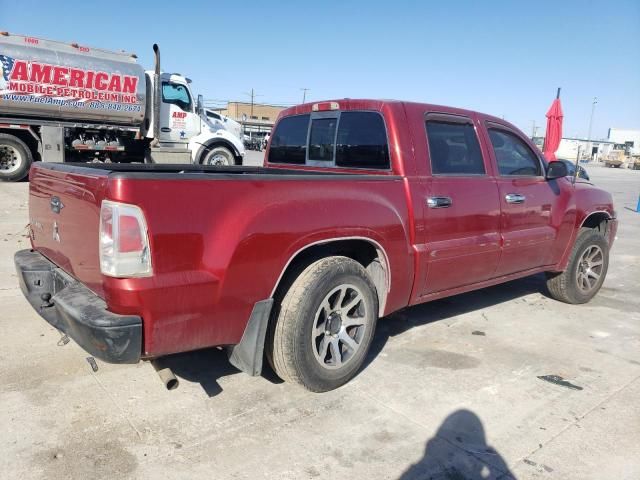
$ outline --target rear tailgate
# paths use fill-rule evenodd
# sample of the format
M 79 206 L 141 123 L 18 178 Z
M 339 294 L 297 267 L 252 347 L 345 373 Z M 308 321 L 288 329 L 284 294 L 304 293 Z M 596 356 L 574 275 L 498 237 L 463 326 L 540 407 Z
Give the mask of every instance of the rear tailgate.
M 36 163 L 31 169 L 30 182 L 29 215 L 33 248 L 38 251 L 104 299 L 104 294 L 100 269 L 98 247 L 100 206 L 107 187 L 108 171 L 79 168 L 69 165 Z

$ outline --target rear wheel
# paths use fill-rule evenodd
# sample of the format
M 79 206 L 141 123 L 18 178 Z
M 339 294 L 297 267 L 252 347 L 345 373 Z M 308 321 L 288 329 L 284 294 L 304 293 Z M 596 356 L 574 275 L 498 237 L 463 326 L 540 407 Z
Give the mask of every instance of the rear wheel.
M 13 135 L 5 134 L 0 134 L 0 180 L 5 181 L 17 181 L 21 180 L 27 176 L 33 160 L 31 152 L 26 144 L 21 140 Z
M 267 347 L 267 356 L 277 375 L 284 380 L 295 382 L 314 392 L 323 392 L 337 388 L 354 377 L 364 361 L 372 340 L 377 319 L 378 301 L 375 288 L 364 268 L 357 262 L 349 258 L 336 256 L 322 259 L 308 266 L 293 283 L 282 300 L 275 324 L 271 327 Z
M 579 304 L 588 302 L 596 295 L 603 283 L 607 273 L 609 257 L 609 246 L 604 236 L 597 229 L 585 228 L 579 234 L 571 254 L 567 268 L 563 273 L 547 273 L 547 287 L 552 297 L 560 301 L 573 304 Z

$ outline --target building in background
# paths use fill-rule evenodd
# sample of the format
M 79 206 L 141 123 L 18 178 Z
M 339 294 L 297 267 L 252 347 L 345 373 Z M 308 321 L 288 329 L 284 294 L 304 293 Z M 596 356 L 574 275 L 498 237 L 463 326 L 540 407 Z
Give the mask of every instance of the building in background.
M 608 135 L 608 140 L 619 146 L 616 149 L 624 150 L 627 156 L 632 156 L 640 155 L 640 130 L 609 128 Z
M 588 140 L 585 138 L 579 138 L 563 137 L 556 153 L 557 159 L 565 159 L 574 161 L 580 151 L 580 159 L 586 161 L 590 160 L 597 161 L 607 157 L 615 149 L 615 143 L 607 140 Z M 537 147 L 542 151 L 544 142 L 544 137 L 534 137 L 532 140 Z
M 244 102 L 228 102 L 226 108 L 219 108 L 213 109 L 221 114 L 229 117 L 238 122 L 242 125 L 243 131 L 246 135 L 261 137 L 270 132 L 279 113 L 287 107 L 282 106 Z
M 564 137 L 561 141 L 558 149 L 556 153 L 557 157 L 562 159 L 575 160 L 579 149 L 581 159 L 589 161 L 598 161 L 608 156 L 614 149 L 616 143 L 606 140 L 590 140 L 583 138 L 570 138 Z

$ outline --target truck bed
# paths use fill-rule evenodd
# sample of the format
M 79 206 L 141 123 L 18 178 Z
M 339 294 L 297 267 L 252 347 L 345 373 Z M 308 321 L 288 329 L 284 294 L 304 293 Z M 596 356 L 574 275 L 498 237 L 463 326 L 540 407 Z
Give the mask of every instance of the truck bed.
M 33 248 L 104 300 L 109 311 L 116 314 L 138 316 L 143 319 L 144 356 L 153 356 L 211 346 L 238 344 L 255 303 L 270 298 L 280 276 L 295 253 L 304 245 L 333 238 L 372 238 L 390 256 L 404 260 L 394 262 L 393 285 L 403 296 L 389 298 L 390 309 L 407 302 L 412 280 L 412 263 L 408 256 L 410 219 L 403 179 L 388 172 L 377 174 L 238 166 L 224 167 L 192 165 L 121 164 L 38 164 L 33 165 L 30 175 L 30 214 Z M 103 199 L 139 206 L 146 218 L 154 276 L 143 278 L 116 278 L 102 275 L 98 255 L 100 210 Z
M 318 170 L 303 170 L 299 168 L 293 169 L 256 166 L 219 166 L 197 165 L 125 163 L 78 163 L 69 162 L 62 164 L 52 163 L 40 164 L 38 168 L 46 168 L 51 170 L 82 174 L 83 173 L 97 175 L 108 173 L 111 177 L 124 178 L 184 179 L 191 178 L 204 179 L 214 177 L 220 178 L 231 177 L 237 179 L 238 175 L 262 178 L 275 175 L 275 179 L 282 177 L 292 177 L 296 179 L 302 177 L 340 179 L 374 179 L 379 180 L 383 178 L 397 179 L 401 178 L 388 172 L 374 173 L 369 172 L 356 173 L 352 171 Z

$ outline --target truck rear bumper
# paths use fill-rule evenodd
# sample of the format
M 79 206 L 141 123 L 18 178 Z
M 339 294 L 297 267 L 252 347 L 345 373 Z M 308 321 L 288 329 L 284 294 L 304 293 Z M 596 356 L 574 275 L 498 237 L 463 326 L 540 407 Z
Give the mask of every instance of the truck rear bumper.
M 142 321 L 140 316 L 115 314 L 107 310 L 106 303 L 85 286 L 75 280 L 38 252 L 31 250 L 22 250 L 15 253 L 14 260 L 21 289 L 26 298 L 32 306 L 46 321 L 59 330 L 65 333 L 90 354 L 108 363 L 136 363 L 140 360 L 142 345 Z

